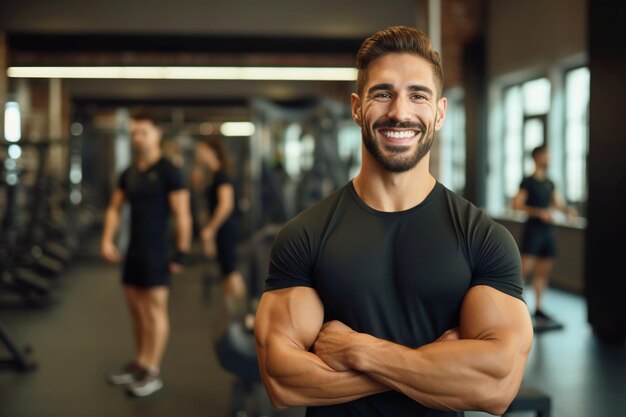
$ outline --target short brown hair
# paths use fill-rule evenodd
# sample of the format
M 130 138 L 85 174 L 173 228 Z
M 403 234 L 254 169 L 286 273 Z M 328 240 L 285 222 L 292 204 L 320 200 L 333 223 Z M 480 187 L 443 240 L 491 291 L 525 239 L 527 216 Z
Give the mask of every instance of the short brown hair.
M 440 94 L 442 93 L 444 79 L 440 56 L 438 52 L 434 50 L 430 39 L 426 33 L 417 29 L 404 26 L 393 26 L 375 33 L 364 41 L 358 51 L 356 61 L 356 66 L 358 70 L 357 86 L 357 93 L 361 93 L 367 78 L 367 69 L 370 63 L 382 56 L 389 53 L 408 53 L 415 54 L 425 59 L 432 64 L 435 82 Z
M 159 127 L 159 121 L 155 115 L 153 111 L 143 107 L 132 108 L 129 115 L 131 120 L 142 121 L 149 121 L 155 126 Z
M 221 137 L 217 136 L 207 136 L 200 140 L 200 143 L 206 146 L 214 151 L 219 161 L 220 161 L 222 170 L 226 172 L 229 175 L 233 175 L 233 167 L 229 152 L 226 144 Z
M 532 158 L 536 160 L 539 154 L 545 152 L 547 152 L 548 149 L 546 145 L 544 144 L 533 149 L 531 154 Z

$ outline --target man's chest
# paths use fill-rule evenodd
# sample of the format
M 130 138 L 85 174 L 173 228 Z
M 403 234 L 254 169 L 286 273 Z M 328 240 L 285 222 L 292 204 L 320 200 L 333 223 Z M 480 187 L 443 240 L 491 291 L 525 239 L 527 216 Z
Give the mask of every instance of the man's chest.
M 164 195 L 164 189 L 161 177 L 158 171 L 154 170 L 146 172 L 131 171 L 128 176 L 127 191 L 128 198 L 132 205 L 154 204 L 156 201 L 160 201 Z
M 365 223 L 360 218 L 347 219 L 342 225 L 328 232 L 321 247 L 314 272 L 314 282 L 323 301 L 332 303 L 349 301 L 356 302 L 360 299 L 384 302 L 407 302 L 413 300 L 428 304 L 460 302 L 470 285 L 471 271 L 465 246 L 452 225 L 447 222 L 434 219 L 418 221 L 385 221 Z

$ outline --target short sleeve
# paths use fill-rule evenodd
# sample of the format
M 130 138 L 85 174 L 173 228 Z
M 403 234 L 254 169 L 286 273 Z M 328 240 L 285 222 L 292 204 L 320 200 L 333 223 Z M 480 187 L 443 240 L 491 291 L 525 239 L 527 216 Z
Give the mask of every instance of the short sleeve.
M 171 192 L 180 190 L 185 188 L 183 177 L 181 170 L 172 164 L 168 162 L 166 165 L 167 168 L 164 171 L 164 184 L 166 192 Z
M 531 178 L 527 177 L 523 179 L 520 184 L 520 189 L 523 189 L 528 191 L 530 188 L 530 179 Z
M 311 246 L 305 228 L 300 225 L 297 218 L 287 224 L 279 233 L 273 245 L 270 257 L 269 270 L 265 290 L 268 291 L 298 286 L 313 287 L 311 276 L 312 276 L 313 264 L 311 253 Z
M 474 256 L 474 264 L 472 270 L 472 279 L 471 286 L 482 285 L 489 286 L 523 301 L 522 295 L 523 291 L 520 254 L 516 243 L 509 231 L 501 225 L 490 219 L 482 233 L 477 233 L 478 241 L 473 245 L 476 249 Z
M 216 190 L 219 186 L 220 186 L 224 184 L 232 184 L 232 182 L 228 175 L 225 172 L 221 171 L 217 171 L 214 175 L 213 180 L 213 184 Z
M 129 170 L 128 168 L 123 171 L 118 180 L 118 188 L 125 192 L 129 191 L 128 190 L 128 176 Z

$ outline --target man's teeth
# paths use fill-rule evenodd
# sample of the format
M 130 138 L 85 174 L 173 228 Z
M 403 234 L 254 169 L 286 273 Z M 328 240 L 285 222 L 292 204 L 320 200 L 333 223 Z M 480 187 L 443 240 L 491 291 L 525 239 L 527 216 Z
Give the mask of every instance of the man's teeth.
M 396 139 L 408 138 L 412 137 L 416 135 L 415 131 L 409 130 L 411 131 L 382 131 L 383 134 L 388 137 Z

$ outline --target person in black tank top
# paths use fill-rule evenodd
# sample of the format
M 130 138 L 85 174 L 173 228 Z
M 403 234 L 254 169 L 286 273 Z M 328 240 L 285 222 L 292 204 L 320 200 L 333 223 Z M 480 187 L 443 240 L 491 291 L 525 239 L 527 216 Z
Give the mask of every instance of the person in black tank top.
M 260 372 L 272 402 L 278 407 L 307 406 L 307 417 L 461 417 L 464 410 L 480 410 L 501 416 L 517 393 L 533 338 L 528 310 L 522 299 L 522 284 L 519 251 L 510 233 L 474 205 L 442 186 L 429 172 L 430 147 L 445 118 L 446 99 L 442 97 L 443 74 L 440 59 L 425 33 L 409 27 L 390 27 L 365 40 L 357 55 L 357 92 L 352 95 L 352 115 L 362 132 L 362 165 L 359 173 L 352 181 L 287 223 L 276 238 L 272 250 L 266 286 L 258 307 L 255 324 Z
M 148 396 L 163 386 L 159 371 L 168 340 L 169 330 L 168 301 L 169 296 L 170 272 L 180 272 L 190 246 L 191 234 L 191 214 L 189 208 L 189 194 L 184 185 L 181 173 L 174 165 L 163 157 L 160 147 L 161 131 L 152 115 L 142 110 L 135 110 L 131 115 L 131 141 L 134 159 L 133 164 L 123 172 L 106 211 L 101 246 L 101 254 L 108 262 L 118 262 L 123 259 L 113 242 L 120 222 L 120 211 L 125 202 L 129 203 L 131 212 L 130 225 L 130 241 L 124 261 L 122 282 L 127 303 L 131 314 L 136 345 L 135 358 L 118 371 L 110 375 L 109 380 L 112 384 L 125 386 L 130 394 L 138 396 Z M 170 213 L 173 215 L 176 233 L 175 255 L 169 258 L 168 229 Z
M 535 328 L 538 329 L 542 327 L 559 328 L 563 327 L 547 315 L 543 310 L 543 295 L 548 284 L 556 253 L 556 246 L 554 232 L 552 209 L 557 209 L 572 217 L 576 216 L 575 210 L 566 206 L 556 191 L 554 183 L 546 176 L 549 159 L 549 154 L 546 146 L 541 146 L 533 149 L 532 156 L 535 162 L 535 171 L 532 175 L 523 179 L 518 193 L 513 199 L 513 208 L 525 212 L 528 216 L 524 229 L 521 245 L 522 259 L 522 271 L 524 278 L 530 278 L 535 291 L 536 309 L 534 314 Z
M 196 150 L 196 160 L 213 174 L 205 188 L 204 193 L 208 210 L 208 218 L 200 233 L 205 254 L 210 258 L 217 256 L 222 275 L 225 295 L 241 299 L 245 298 L 246 288 L 242 274 L 238 271 L 237 258 L 237 249 L 239 238 L 239 212 L 237 208 L 237 199 L 236 190 L 232 178 L 232 164 L 225 143 L 218 137 L 208 137 L 198 142 Z

